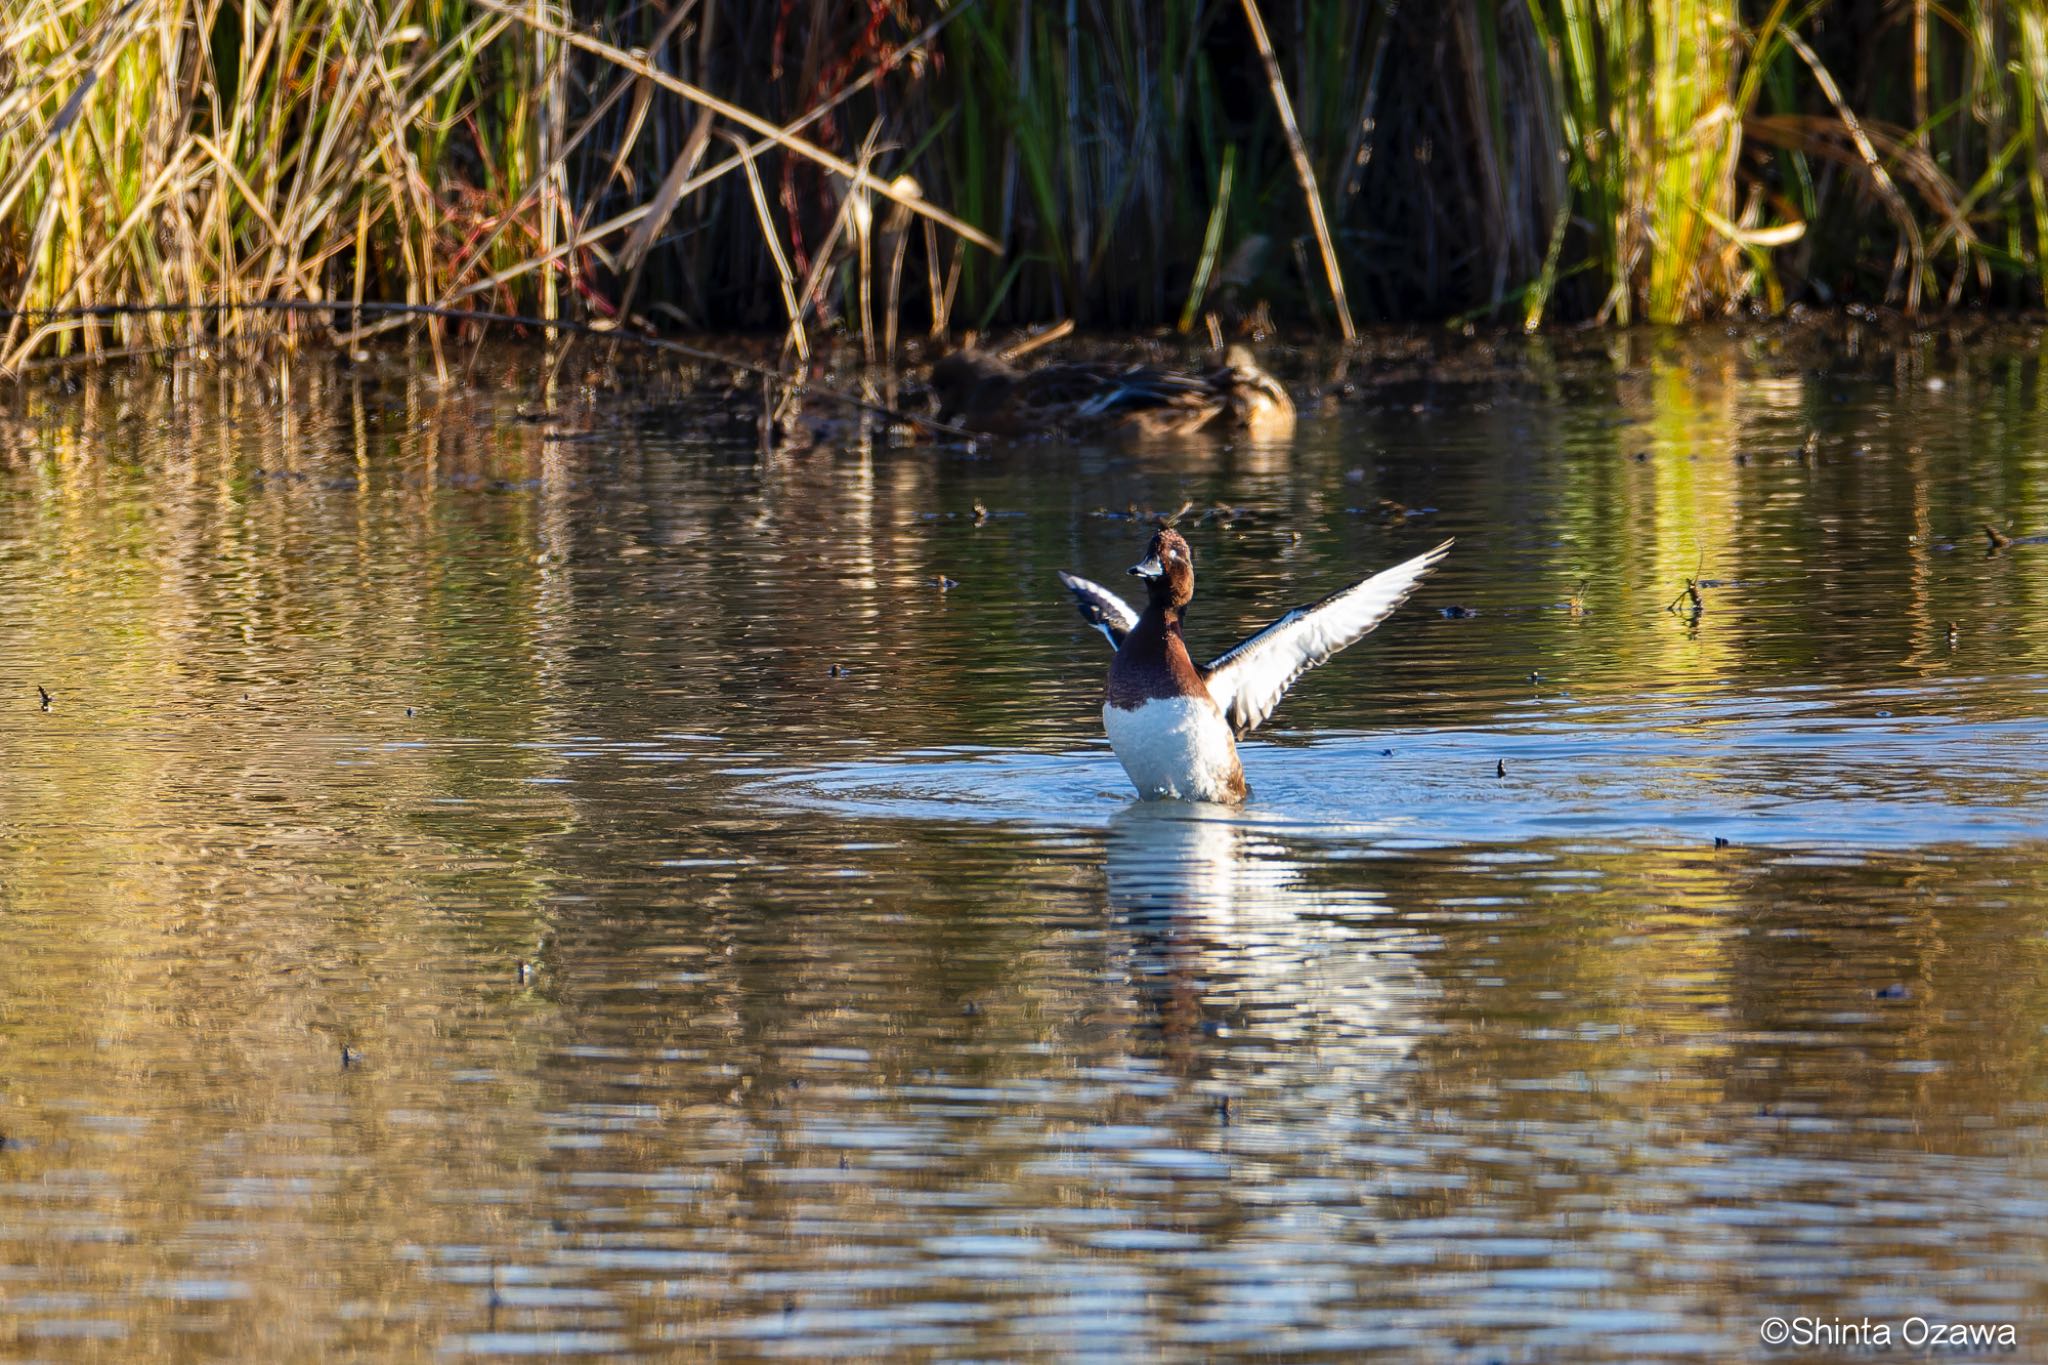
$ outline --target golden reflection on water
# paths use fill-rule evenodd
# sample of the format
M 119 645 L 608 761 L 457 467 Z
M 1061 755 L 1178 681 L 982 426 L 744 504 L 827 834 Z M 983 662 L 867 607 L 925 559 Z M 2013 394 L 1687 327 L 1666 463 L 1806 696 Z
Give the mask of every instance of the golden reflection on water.
M 447 1353 L 1198 1357 L 1260 1350 L 1414 1358 L 1728 1359 L 1771 1311 L 2022 1319 L 2041 1342 L 2047 791 L 2038 773 L 2044 550 L 1982 554 L 1977 521 L 2034 531 L 2048 431 L 2033 350 L 1906 350 L 1824 372 L 1751 341 L 1639 337 L 1534 355 L 1505 378 L 1384 390 L 1281 447 L 898 449 L 881 440 L 760 459 L 705 406 L 567 388 L 549 408 L 517 382 L 528 357 L 490 357 L 459 391 L 377 368 L 187 371 L 21 395 L 0 442 L 0 883 L 0 1347 L 20 1357 L 408 1358 Z M 1204 578 L 1189 634 L 1208 644 L 1448 532 L 1461 538 L 1449 570 L 1370 643 L 1308 679 L 1248 761 L 1260 799 L 1243 815 L 1127 804 L 1094 719 L 1105 654 L 1057 595 L 1053 569 L 1106 574 L 1144 533 L 1123 512 L 1188 501 Z M 805 804 L 770 789 L 832 771 L 888 783 Z M 1663 606 L 1694 573 L 1715 581 L 1697 621 Z

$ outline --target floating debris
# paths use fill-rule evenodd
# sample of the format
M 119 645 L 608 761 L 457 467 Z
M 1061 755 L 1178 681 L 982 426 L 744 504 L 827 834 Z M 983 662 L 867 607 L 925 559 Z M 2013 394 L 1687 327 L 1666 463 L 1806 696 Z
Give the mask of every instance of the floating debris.
M 525 985 L 529 983 L 533 975 L 534 968 L 527 960 L 519 960 L 516 967 L 516 977 L 518 984 Z
M 1874 998 L 1885 1000 L 1900 1000 L 1910 998 L 1911 994 L 1910 988 L 1903 983 L 1895 983 L 1872 991 Z
M 1228 528 L 1234 527 L 1239 521 L 1256 520 L 1257 514 L 1248 509 L 1221 503 L 1214 503 L 1203 511 L 1195 524 L 1202 525 L 1216 524 Z
M 1128 502 L 1122 510 L 1105 507 L 1096 508 L 1091 515 L 1099 518 L 1148 522 L 1164 527 L 1174 526 L 1195 507 L 1194 500 L 1186 499 L 1177 509 L 1169 513 L 1150 508 L 1140 509 L 1135 502 Z M 1210 514 L 1205 514 L 1204 520 L 1209 519 Z
M 52 710 L 53 699 L 50 693 L 38 683 L 37 688 L 40 699 L 40 709 L 45 712 Z
M 946 592 L 959 586 L 959 582 L 943 574 L 934 576 L 933 583 L 941 592 Z
M 363 1054 L 357 1049 L 347 1044 L 343 1044 L 340 1051 L 341 1066 L 346 1069 L 359 1064 L 363 1061 Z
M 1476 609 L 1454 604 L 1440 609 L 1440 615 L 1447 619 L 1462 620 L 1476 617 L 1480 614 Z
M 1994 552 L 2014 544 L 2013 538 L 1987 522 L 1982 524 L 1981 529 L 1987 540 L 1989 550 Z
M 1667 613 L 1676 613 L 1680 602 L 1689 600 L 1691 618 L 1696 622 L 1705 608 L 1701 589 L 1711 586 L 1719 586 L 1718 582 L 1707 580 L 1699 576 L 1702 568 L 1704 556 L 1702 552 L 1700 565 L 1696 567 L 1695 575 L 1685 578 L 1683 587 L 1667 606 Z
M 1505 778 L 1506 772 L 1504 759 L 1497 759 L 1496 774 L 1496 778 Z
M 989 517 L 988 509 L 980 499 L 976 499 L 972 502 L 973 524 L 977 526 L 985 525 Z

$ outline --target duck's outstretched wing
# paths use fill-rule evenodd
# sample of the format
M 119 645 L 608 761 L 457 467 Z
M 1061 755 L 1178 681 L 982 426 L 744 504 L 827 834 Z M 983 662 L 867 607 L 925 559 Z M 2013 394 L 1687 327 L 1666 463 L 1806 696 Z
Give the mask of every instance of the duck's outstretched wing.
M 1122 598 L 1097 583 L 1060 571 L 1059 578 L 1074 596 L 1083 618 L 1102 633 L 1114 649 L 1120 649 L 1124 638 L 1137 623 L 1139 615 Z
M 1447 540 L 1427 553 L 1397 565 L 1308 606 L 1291 611 L 1209 663 L 1204 671 L 1206 687 L 1237 734 L 1243 735 L 1267 720 L 1294 681 L 1305 671 L 1320 664 L 1376 627 L 1412 593 L 1422 578 L 1444 558 L 1454 542 Z

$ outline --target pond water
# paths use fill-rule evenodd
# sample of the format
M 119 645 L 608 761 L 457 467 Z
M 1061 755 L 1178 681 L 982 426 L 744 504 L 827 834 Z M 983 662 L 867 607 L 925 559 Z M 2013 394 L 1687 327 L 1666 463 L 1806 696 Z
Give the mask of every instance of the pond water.
M 2048 531 L 2048 390 L 2030 331 L 1960 344 L 1932 335 L 1812 351 L 1781 335 L 1623 336 L 1426 367 L 1301 365 L 1298 384 L 1356 384 L 1284 441 L 898 446 L 847 439 L 764 458 L 709 405 L 532 387 L 538 357 L 498 354 L 455 384 L 391 363 L 125 374 L 16 392 L 0 436 L 0 1352 L 18 1360 L 518 1356 L 1193 1359 L 1261 1353 L 1475 1362 L 1757 1359 L 1767 1317 L 2015 1324 L 2020 1359 L 2048 1352 L 2048 544 L 1988 552 L 1978 524 Z M 1055 569 L 1122 584 L 1156 511 L 1183 505 L 1202 577 L 1188 635 L 1216 651 L 1282 609 L 1455 534 L 1450 561 L 1379 633 L 1307 678 L 1244 753 L 1254 798 L 1243 811 L 1133 803 L 1097 716 L 1108 650 L 1065 601 Z M 1666 610 L 1689 576 L 1707 579 L 1701 612 Z

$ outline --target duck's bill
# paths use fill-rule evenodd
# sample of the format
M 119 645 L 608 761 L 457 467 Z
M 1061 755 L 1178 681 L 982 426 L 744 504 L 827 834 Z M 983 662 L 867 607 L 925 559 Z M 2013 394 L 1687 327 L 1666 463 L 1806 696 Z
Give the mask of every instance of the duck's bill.
M 1127 570 L 1130 575 L 1148 579 L 1162 577 L 1165 571 L 1158 555 L 1151 555 Z

